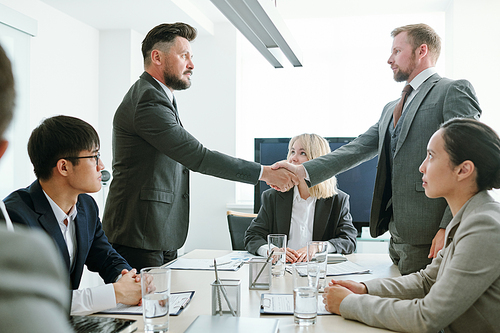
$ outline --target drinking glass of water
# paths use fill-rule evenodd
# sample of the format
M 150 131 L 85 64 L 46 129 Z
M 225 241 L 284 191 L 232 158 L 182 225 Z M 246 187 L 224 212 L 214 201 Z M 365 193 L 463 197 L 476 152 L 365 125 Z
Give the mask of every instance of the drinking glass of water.
M 279 277 L 284 276 L 285 270 L 286 256 L 287 238 L 287 234 L 270 234 L 267 236 L 268 242 L 268 253 L 272 253 L 270 252 L 273 251 L 272 258 L 272 276 Z
M 319 275 L 318 290 L 323 291 L 326 285 L 327 256 L 328 254 L 328 246 L 326 241 L 311 241 L 307 243 L 307 262 L 314 262 L 319 264 L 319 268 L 320 270 Z
M 296 263 L 292 265 L 294 306 L 294 322 L 301 326 L 308 326 L 316 323 L 318 303 L 318 291 L 317 287 L 319 275 L 319 267 L 318 263 Z
M 169 302 L 170 290 L 171 272 L 170 268 L 164 267 L 149 267 L 141 269 L 141 277 L 142 299 L 144 326 L 144 332 L 148 333 L 167 332 L 169 328 Z

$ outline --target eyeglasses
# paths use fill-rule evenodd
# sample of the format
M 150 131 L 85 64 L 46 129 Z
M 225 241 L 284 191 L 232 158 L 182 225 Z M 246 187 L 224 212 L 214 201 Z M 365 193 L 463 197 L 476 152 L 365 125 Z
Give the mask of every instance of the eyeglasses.
M 99 151 L 96 155 L 90 156 L 74 157 L 65 157 L 62 159 L 70 159 L 68 160 L 75 159 L 79 159 L 90 158 L 94 158 L 97 166 L 99 165 L 100 153 Z

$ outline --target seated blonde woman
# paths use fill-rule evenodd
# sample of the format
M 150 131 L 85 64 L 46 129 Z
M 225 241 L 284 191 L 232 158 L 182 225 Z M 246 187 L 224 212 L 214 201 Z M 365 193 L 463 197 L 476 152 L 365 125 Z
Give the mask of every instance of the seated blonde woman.
M 348 195 L 337 188 L 336 178 L 333 177 L 309 189 L 303 178 L 299 184 L 284 193 L 271 189 L 262 193 L 262 205 L 257 216 L 252 222 L 245 234 L 245 247 L 250 253 L 266 256 L 268 248 L 267 241 L 267 234 L 286 234 L 288 239 L 287 254 L 287 262 L 305 261 L 308 241 L 328 241 L 328 252 L 348 254 L 355 250 L 357 232 L 352 223 Z M 306 161 L 330 153 L 329 143 L 321 136 L 314 134 L 303 134 L 290 139 L 287 160 L 292 164 L 301 164 Z
M 445 246 L 425 269 L 413 274 L 396 278 L 371 280 L 363 283 L 348 281 L 332 280 L 329 287 L 325 288 L 324 302 L 328 311 L 371 325 L 401 332 L 437 332 L 444 329 L 445 332 L 500 332 L 500 204 L 491 197 L 487 190 L 500 187 L 500 139 L 491 128 L 473 119 L 453 119 L 446 122 L 431 138 L 427 147 L 427 156 L 420 167 L 425 193 L 430 198 L 445 197 L 454 217 L 445 230 Z

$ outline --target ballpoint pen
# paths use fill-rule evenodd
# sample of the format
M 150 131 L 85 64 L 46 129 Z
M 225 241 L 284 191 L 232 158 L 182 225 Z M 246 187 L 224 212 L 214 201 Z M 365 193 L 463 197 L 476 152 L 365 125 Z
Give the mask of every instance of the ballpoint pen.
M 216 260 L 214 258 L 214 268 L 216 280 L 215 279 L 216 290 L 216 294 L 218 305 L 218 311 L 221 317 L 223 315 L 222 312 L 221 298 L 220 291 L 220 281 L 218 275 Z
M 233 262 L 231 261 L 227 261 L 229 262 L 218 263 L 217 265 L 219 266 L 229 264 Z M 214 267 L 215 266 L 215 262 L 216 262 L 214 258 L 214 264 L 211 264 L 210 267 Z
M 270 258 L 271 258 L 274 251 L 274 247 L 269 254 L 264 264 L 260 270 L 256 277 L 252 282 L 251 286 L 254 287 L 256 282 L 262 273 L 264 269 L 269 262 Z
M 223 285 L 222 287 L 221 281 L 219 279 L 217 269 L 217 264 L 215 258 L 214 261 L 214 268 L 216 276 L 216 282 L 218 291 L 219 289 L 221 290 L 227 304 L 232 315 L 235 316 L 236 316 L 236 314 L 230 302 L 225 289 Z M 220 296 L 219 294 L 219 299 L 220 313 L 222 316 L 222 309 L 220 303 Z

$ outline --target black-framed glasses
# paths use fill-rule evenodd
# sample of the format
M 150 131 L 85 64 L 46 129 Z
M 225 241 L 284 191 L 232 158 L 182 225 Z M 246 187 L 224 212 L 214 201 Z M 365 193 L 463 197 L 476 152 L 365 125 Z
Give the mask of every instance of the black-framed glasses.
M 67 160 L 76 159 L 93 158 L 94 158 L 96 162 L 97 167 L 99 165 L 100 153 L 99 151 L 96 155 L 89 156 L 73 157 L 63 157 L 63 159 L 69 159 Z

